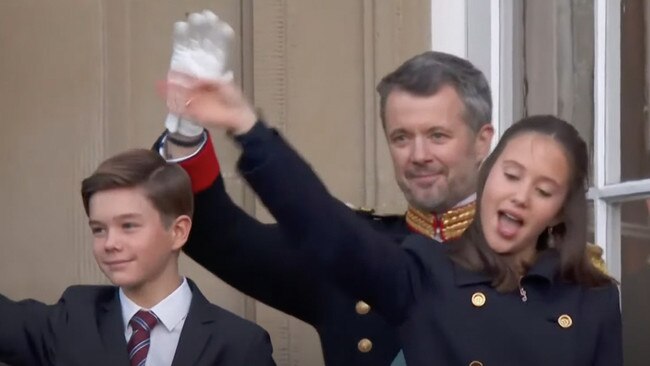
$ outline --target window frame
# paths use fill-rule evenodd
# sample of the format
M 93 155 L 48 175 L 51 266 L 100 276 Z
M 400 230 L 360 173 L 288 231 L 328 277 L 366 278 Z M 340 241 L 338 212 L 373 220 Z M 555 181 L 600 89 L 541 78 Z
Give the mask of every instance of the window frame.
M 620 281 L 622 272 L 621 251 L 621 203 L 650 197 L 650 179 L 644 179 L 621 182 L 621 173 L 620 64 L 621 0 L 595 0 L 594 7 L 594 143 L 594 179 L 586 197 L 593 202 L 595 244 L 603 248 L 608 271 L 614 277 Z M 452 53 L 469 59 L 487 75 L 493 92 L 493 124 L 495 128 L 495 141 L 523 113 L 518 109 L 522 105 L 523 91 L 518 89 L 522 84 L 522 66 L 515 57 L 516 48 L 522 45 L 523 39 L 516 39 L 517 35 L 521 36 L 523 24 L 519 22 L 516 14 L 521 14 L 522 0 L 461 0 L 455 1 L 431 0 L 432 38 L 432 49 Z M 487 48 L 485 34 L 490 34 Z M 437 37 L 444 28 L 444 37 Z

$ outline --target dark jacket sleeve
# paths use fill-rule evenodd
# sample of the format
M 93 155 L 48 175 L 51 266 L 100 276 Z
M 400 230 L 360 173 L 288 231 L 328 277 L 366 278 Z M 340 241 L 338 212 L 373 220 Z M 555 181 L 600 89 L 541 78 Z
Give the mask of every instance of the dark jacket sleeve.
M 55 364 L 55 358 L 53 350 L 55 339 L 54 327 L 57 322 L 65 318 L 63 303 L 49 306 L 34 300 L 25 300 L 16 302 L 0 295 L 0 362 L 4 362 L 10 365 L 50 365 Z
M 277 132 L 259 123 L 253 128 L 259 130 L 255 138 L 238 139 L 244 149 L 239 164 L 240 171 L 291 239 L 291 242 L 312 254 L 312 262 L 353 296 L 366 299 L 391 322 L 398 323 L 402 321 L 408 307 L 412 303 L 419 277 L 417 261 L 407 252 L 394 245 L 388 236 L 376 231 L 342 203 L 329 194 L 326 188 L 307 164 L 281 137 Z
M 258 336 L 252 339 L 249 345 L 247 355 L 248 355 L 246 361 L 243 365 L 274 366 L 276 365 L 272 357 L 273 350 L 269 335 L 266 331 L 261 331 Z
M 232 201 L 226 191 L 212 143 L 209 139 L 200 153 L 179 164 L 190 174 L 195 192 L 195 208 L 192 228 L 188 241 L 183 249 L 187 255 L 212 273 L 243 293 L 313 325 L 321 321 L 321 287 L 322 279 L 306 262 L 303 254 L 298 251 L 288 242 L 289 238 L 277 225 L 261 223 L 249 215 Z
M 595 366 L 623 365 L 622 334 L 622 321 L 620 307 L 619 292 L 616 285 L 612 285 L 605 307 L 602 313 L 606 315 L 600 331 L 598 343 L 596 347 Z

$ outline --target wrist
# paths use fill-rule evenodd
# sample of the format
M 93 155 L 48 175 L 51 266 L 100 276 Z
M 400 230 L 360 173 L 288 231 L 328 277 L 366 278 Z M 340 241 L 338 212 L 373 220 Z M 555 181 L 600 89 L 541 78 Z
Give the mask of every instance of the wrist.
M 257 117 L 255 113 L 251 110 L 245 115 L 230 129 L 229 133 L 235 136 L 237 136 L 245 134 L 251 130 L 257 121 Z
M 194 136 L 187 136 L 178 132 L 169 132 L 166 140 L 170 143 L 177 146 L 182 147 L 195 147 L 201 144 L 204 140 L 204 134 L 202 133 L 198 135 Z
M 207 132 L 204 131 L 201 135 L 193 137 L 186 136 L 176 133 L 167 132 L 162 140 L 161 153 L 167 161 L 174 162 L 181 161 L 192 156 L 202 149 L 206 142 L 209 138 Z

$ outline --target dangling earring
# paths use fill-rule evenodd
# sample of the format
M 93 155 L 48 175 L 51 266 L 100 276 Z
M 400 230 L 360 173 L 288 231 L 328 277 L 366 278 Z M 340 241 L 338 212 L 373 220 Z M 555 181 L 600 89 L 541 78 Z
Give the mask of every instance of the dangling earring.
M 547 228 L 547 246 L 550 248 L 554 248 L 555 244 L 554 236 L 553 232 L 553 228 L 552 226 Z

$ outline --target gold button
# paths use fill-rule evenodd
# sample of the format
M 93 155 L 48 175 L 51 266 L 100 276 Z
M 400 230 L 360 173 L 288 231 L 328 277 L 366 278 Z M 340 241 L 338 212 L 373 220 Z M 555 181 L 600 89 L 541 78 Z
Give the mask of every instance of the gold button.
M 479 361 L 474 361 L 470 362 L 469 366 L 483 366 L 483 363 Z
M 365 353 L 369 352 L 372 348 L 373 344 L 372 343 L 369 339 L 365 338 L 362 338 L 358 343 L 358 350 L 363 353 Z
M 565 329 L 566 329 L 572 326 L 573 322 L 571 317 L 568 315 L 564 314 L 560 316 L 557 321 L 560 326 L 561 327 Z
M 479 292 L 477 292 L 473 294 L 471 299 L 472 303 L 475 307 L 481 307 L 485 305 L 486 301 L 486 297 L 483 293 Z
M 360 315 L 367 315 L 371 308 L 366 302 L 362 301 L 358 301 L 356 304 L 355 308 L 356 312 Z

